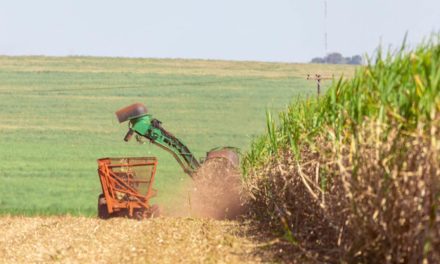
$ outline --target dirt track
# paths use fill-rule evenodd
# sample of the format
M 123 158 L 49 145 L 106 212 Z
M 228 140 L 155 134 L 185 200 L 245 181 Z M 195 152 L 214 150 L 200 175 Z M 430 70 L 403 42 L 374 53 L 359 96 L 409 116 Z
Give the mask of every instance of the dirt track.
M 63 217 L 0 217 L 0 262 L 5 263 L 100 263 L 215 263 L 262 262 L 261 258 L 256 253 L 261 249 L 250 237 L 245 235 L 248 226 L 234 221 L 220 221 L 205 219 L 181 218 L 162 218 L 140 221 L 124 219 L 99 220 L 94 218 L 74 217 L 65 216 Z

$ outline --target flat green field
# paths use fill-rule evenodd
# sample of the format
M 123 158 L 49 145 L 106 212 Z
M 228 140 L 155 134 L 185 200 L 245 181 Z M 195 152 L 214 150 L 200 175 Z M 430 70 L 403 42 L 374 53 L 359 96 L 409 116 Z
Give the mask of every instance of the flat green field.
M 180 207 L 186 196 L 185 185 L 189 179 L 170 155 L 157 147 L 149 144 L 141 145 L 134 141 L 126 143 L 122 140 L 127 130 L 127 125 L 118 123 L 113 112 L 137 101 L 147 105 L 151 114 L 163 122 L 163 126 L 182 140 L 199 157 L 213 147 L 226 145 L 246 149 L 253 137 L 265 131 L 265 109 L 277 111 L 293 100 L 315 95 L 315 83 L 304 79 L 307 73 L 336 74 L 353 75 L 354 68 L 349 66 L 191 60 L 139 59 L 79 57 L 0 57 L 0 214 L 54 214 L 95 215 L 100 186 L 96 171 L 98 158 L 116 156 L 157 156 L 159 161 L 155 188 L 160 191 L 155 201 L 170 211 Z

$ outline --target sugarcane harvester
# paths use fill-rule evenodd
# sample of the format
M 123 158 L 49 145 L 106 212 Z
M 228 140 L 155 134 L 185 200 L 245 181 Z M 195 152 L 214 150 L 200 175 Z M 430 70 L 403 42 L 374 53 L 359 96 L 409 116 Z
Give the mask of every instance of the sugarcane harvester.
M 124 139 L 127 143 L 135 133 L 139 137 L 148 139 L 152 143 L 172 154 L 185 173 L 192 177 L 200 167 L 203 161 L 213 159 L 221 159 L 225 160 L 235 167 L 239 166 L 239 157 L 237 153 L 237 149 L 232 147 L 221 147 L 210 150 L 204 159 L 198 160 L 196 158 L 185 144 L 172 134 L 162 127 L 162 122 L 148 114 L 147 108 L 142 103 L 137 103 L 121 109 L 116 112 L 116 115 L 120 123 L 128 121 L 129 125 L 128 131 Z
M 98 172 L 100 179 L 102 191 L 98 198 L 98 217 L 105 219 L 116 216 L 120 216 L 140 219 L 159 216 L 159 208 L 155 205 L 150 205 L 149 200 L 156 195 L 156 191 L 152 188 L 158 160 L 154 157 L 120 157 L 118 158 L 104 158 L 98 159 Z M 143 138 L 172 154 L 185 173 L 193 178 L 204 161 L 220 159 L 233 167 L 238 167 L 239 163 L 239 157 L 236 148 L 230 147 L 224 147 L 216 148 L 208 152 L 204 159 L 198 160 L 196 158 L 185 144 L 171 133 L 164 129 L 161 122 L 148 113 L 147 109 L 142 103 L 137 103 L 121 109 L 115 113 L 120 123 L 128 122 L 128 131 L 124 138 L 127 143 L 135 134 L 139 140 Z

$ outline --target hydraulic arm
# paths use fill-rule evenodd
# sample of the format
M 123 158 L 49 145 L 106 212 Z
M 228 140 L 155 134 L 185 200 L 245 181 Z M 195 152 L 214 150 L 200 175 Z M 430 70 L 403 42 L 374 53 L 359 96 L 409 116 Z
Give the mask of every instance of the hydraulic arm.
M 129 130 L 123 140 L 128 141 L 134 133 L 147 139 L 152 143 L 162 148 L 172 154 L 179 164 L 188 175 L 192 176 L 201 165 L 195 157 L 184 143 L 162 127 L 161 121 L 152 117 L 152 115 L 148 114 L 147 108 L 143 104 L 137 103 L 118 110 L 116 113 L 118 119 L 120 123 L 127 121 L 129 121 Z M 233 165 L 238 166 L 238 155 L 234 148 L 227 147 L 225 148 L 218 148 L 207 153 L 207 159 L 216 158 L 224 158 L 230 161 Z

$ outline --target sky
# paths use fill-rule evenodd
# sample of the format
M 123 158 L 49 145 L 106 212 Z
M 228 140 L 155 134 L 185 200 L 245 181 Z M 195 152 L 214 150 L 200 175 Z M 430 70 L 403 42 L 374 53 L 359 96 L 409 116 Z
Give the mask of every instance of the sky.
M 415 45 L 434 32 L 440 32 L 440 0 L 327 0 L 327 20 L 324 15 L 324 0 L 130 0 L 123 1 L 109 0 L 41 0 L 35 1 L 13 0 L 0 0 L 0 55 L 32 55 L 65 56 L 76 55 L 126 57 L 171 58 L 188 58 L 288 62 L 307 62 L 314 57 L 323 56 L 328 52 L 339 52 L 346 56 L 372 54 L 379 44 L 385 47 L 399 47 L 407 33 L 409 44 Z M 327 33 L 327 51 L 325 47 L 325 32 Z

